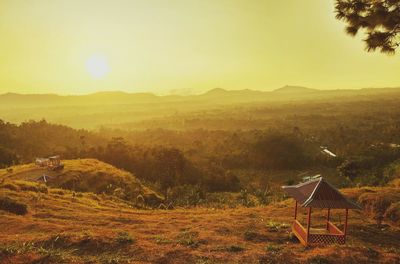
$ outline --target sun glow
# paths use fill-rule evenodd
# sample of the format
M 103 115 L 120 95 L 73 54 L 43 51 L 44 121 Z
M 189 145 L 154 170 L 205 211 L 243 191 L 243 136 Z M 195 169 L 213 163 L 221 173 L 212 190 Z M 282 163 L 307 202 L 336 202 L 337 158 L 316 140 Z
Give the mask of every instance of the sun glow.
M 104 56 L 100 55 L 92 55 L 91 57 L 87 59 L 86 64 L 87 71 L 88 71 L 91 76 L 95 79 L 100 79 L 104 77 L 110 70 L 107 59 Z

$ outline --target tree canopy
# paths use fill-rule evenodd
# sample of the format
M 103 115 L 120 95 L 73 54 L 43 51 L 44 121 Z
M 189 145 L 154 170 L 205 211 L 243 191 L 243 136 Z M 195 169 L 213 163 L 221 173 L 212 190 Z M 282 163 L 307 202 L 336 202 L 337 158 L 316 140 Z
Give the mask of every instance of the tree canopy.
M 346 28 L 346 32 L 351 35 L 354 36 L 362 30 L 366 36 L 364 39 L 367 51 L 373 51 L 378 50 L 383 53 L 393 54 L 400 45 L 400 0 L 336 0 L 335 10 L 336 12 L 336 18 L 343 21 L 347 24 Z

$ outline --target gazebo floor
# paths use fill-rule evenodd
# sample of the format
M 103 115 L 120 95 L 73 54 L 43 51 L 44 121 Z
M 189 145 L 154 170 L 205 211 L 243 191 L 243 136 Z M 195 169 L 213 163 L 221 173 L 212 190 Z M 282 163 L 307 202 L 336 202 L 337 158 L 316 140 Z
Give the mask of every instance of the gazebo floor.
M 299 221 L 294 220 L 292 227 L 293 232 L 303 245 L 314 244 L 330 244 L 334 243 L 343 244 L 345 243 L 345 234 L 336 227 L 333 223 L 329 222 L 328 223 L 327 229 L 314 228 L 310 228 L 309 233 L 307 233 L 307 229 L 303 227 Z
M 328 230 L 327 229 L 319 228 L 310 228 L 310 234 L 330 234 Z

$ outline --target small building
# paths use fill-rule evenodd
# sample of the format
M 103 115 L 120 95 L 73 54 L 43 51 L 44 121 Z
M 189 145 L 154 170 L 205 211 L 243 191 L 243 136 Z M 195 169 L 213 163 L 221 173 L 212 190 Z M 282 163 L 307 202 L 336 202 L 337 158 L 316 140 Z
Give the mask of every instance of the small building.
M 36 158 L 35 163 L 37 165 L 41 167 L 46 167 L 49 162 L 49 159 L 47 158 Z
M 302 244 L 306 246 L 312 244 L 333 244 L 331 243 L 345 244 L 347 232 L 348 212 L 349 209 L 361 209 L 360 206 L 344 197 L 338 190 L 321 177 L 321 178 L 292 186 L 282 186 L 282 187 L 290 197 L 295 198 L 294 219 L 292 226 L 292 231 Z M 315 229 L 311 228 L 311 222 L 312 208 L 316 208 L 327 209 L 326 226 L 324 229 Z M 330 209 L 345 209 L 345 221 L 344 228 L 342 231 L 330 221 Z M 297 219 L 297 213 L 298 205 L 299 205 L 308 209 L 307 220 L 307 224 L 305 228 Z
M 61 170 L 64 168 L 64 164 L 61 163 L 61 161 L 60 156 L 56 155 L 58 156 L 52 156 L 48 158 L 36 158 L 35 163 L 38 166 L 43 167 L 47 167 L 48 170 L 53 170 L 53 171 L 57 170 Z
M 52 167 L 59 166 L 61 162 L 60 160 L 60 156 L 56 155 L 58 156 L 53 156 L 48 158 L 49 161 L 48 166 Z

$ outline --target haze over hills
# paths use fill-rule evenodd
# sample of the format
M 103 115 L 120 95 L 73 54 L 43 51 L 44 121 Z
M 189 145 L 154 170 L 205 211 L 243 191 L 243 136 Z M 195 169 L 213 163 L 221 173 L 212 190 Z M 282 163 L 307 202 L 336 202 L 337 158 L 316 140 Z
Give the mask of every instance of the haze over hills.
M 285 86 L 272 91 L 262 91 L 246 89 L 240 90 L 226 90 L 218 87 L 200 95 L 157 95 L 150 93 L 102 92 L 84 95 L 29 94 L 8 93 L 0 95 L 0 119 L 11 122 L 18 123 L 29 120 L 36 120 L 45 119 L 51 122 L 81 128 L 97 128 L 104 125 L 114 124 L 135 123 L 150 120 L 176 116 L 183 114 L 187 116 L 194 115 L 204 112 L 245 106 L 253 108 L 258 107 L 277 106 L 281 104 L 308 102 L 321 102 L 372 100 L 377 100 L 381 98 L 397 98 L 400 94 L 400 88 L 369 88 L 354 90 L 321 90 L 297 86 Z
M 163 102 L 180 101 L 187 101 L 213 98 L 220 99 L 222 104 L 224 99 L 219 96 L 226 96 L 228 99 L 240 102 L 250 100 L 250 101 L 263 99 L 292 100 L 299 96 L 306 94 L 310 95 L 336 95 L 338 96 L 352 94 L 378 94 L 392 92 L 400 92 L 400 87 L 388 88 L 373 88 L 349 89 L 323 90 L 299 86 L 287 85 L 272 91 L 264 91 L 247 89 L 237 90 L 228 90 L 221 88 L 215 88 L 198 95 L 156 95 L 152 93 L 130 93 L 118 91 L 108 91 L 100 92 L 84 95 L 68 95 L 46 94 L 30 94 L 6 93 L 0 95 L 0 107 L 11 106 L 24 106 L 28 107 L 33 106 L 55 105 L 59 106 L 62 105 L 81 104 L 85 105 L 96 104 L 116 104 L 145 103 L 159 101 Z
M 286 86 L 279 88 L 273 91 L 276 92 L 293 93 L 302 93 L 313 92 L 317 92 L 320 90 L 316 89 L 299 86 L 294 86 L 286 85 Z

